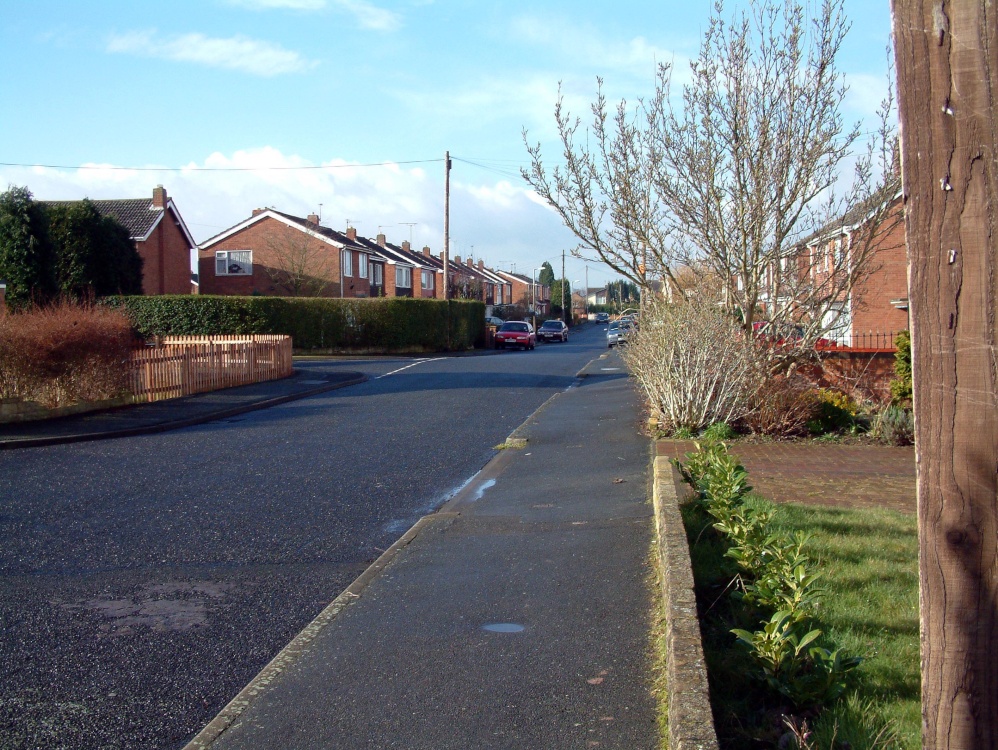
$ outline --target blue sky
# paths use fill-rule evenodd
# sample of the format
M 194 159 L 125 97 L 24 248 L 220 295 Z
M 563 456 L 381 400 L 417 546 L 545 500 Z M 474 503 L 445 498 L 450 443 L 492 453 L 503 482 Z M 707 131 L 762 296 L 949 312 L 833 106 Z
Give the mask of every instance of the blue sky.
M 517 173 L 527 162 L 521 132 L 525 127 L 554 159 L 558 152 L 552 112 L 559 82 L 573 111 L 584 114 L 601 75 L 610 100 L 650 94 L 656 62 L 674 62 L 677 80 L 696 51 L 711 8 L 709 2 L 562 2 L 467 2 L 460 0 L 210 0 L 151 3 L 130 1 L 6 0 L 0 4 L 0 102 L 0 186 L 27 185 L 38 199 L 149 197 L 156 184 L 165 185 L 198 242 L 248 217 L 254 207 L 269 206 L 300 215 L 321 211 L 323 223 L 341 230 L 348 220 L 366 237 L 384 231 L 391 241 L 443 249 L 443 152 L 451 152 L 451 254 L 484 259 L 488 265 L 526 273 L 547 259 L 560 275 L 561 252 L 576 245 L 557 217 L 534 197 Z M 845 0 L 846 11 L 853 25 L 839 64 L 851 89 L 843 110 L 849 121 L 870 117 L 886 91 L 886 53 L 890 21 L 888 0 Z M 590 287 L 614 278 L 607 268 L 589 262 Z M 585 279 L 585 262 L 568 257 L 567 277 Z

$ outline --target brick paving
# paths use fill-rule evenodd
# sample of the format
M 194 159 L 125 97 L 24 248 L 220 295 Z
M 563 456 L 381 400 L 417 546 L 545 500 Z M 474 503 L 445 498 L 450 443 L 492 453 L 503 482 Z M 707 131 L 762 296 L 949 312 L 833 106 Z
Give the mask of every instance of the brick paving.
M 911 447 L 892 447 L 873 445 L 847 445 L 807 442 L 735 443 L 729 449 L 749 471 L 749 481 L 756 492 L 773 501 L 860 508 L 883 507 L 914 514 L 916 510 L 915 450 Z M 681 459 L 694 447 L 690 441 L 659 440 L 657 444 L 657 455 Z

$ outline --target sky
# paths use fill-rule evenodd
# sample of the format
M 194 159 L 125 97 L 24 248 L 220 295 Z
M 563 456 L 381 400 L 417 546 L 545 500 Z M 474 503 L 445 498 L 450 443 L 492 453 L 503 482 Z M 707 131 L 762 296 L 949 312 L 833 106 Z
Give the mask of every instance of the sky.
M 197 242 L 204 241 L 266 206 L 297 215 L 320 214 L 323 224 L 342 231 L 350 222 L 361 235 L 443 249 L 445 153 L 451 152 L 450 254 L 529 275 L 546 260 L 560 278 L 562 252 L 566 252 L 566 277 L 576 286 L 597 287 L 617 277 L 607 266 L 570 256 L 577 242 L 518 174 L 529 162 L 522 134 L 540 144 L 552 165 L 559 157 L 553 109 L 560 84 L 568 109 L 584 116 L 596 93 L 598 76 L 610 102 L 651 95 L 657 63 L 672 63 L 678 82 L 697 52 L 712 2 L 517 0 L 198 0 L 151 3 L 131 0 L 0 0 L 0 188 L 26 185 L 39 200 L 151 198 L 153 187 L 163 184 Z M 850 88 L 842 108 L 847 121 L 870 121 L 887 88 L 888 0 L 845 0 L 845 11 L 853 25 L 838 63 Z

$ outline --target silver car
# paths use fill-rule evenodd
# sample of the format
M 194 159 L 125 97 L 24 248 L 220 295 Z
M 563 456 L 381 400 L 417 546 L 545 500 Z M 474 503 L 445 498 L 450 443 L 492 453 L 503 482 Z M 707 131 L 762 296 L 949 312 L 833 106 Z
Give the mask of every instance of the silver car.
M 611 321 L 606 333 L 608 349 L 614 347 L 612 346 L 626 343 L 628 337 L 633 330 L 633 326 L 629 323 L 625 321 Z

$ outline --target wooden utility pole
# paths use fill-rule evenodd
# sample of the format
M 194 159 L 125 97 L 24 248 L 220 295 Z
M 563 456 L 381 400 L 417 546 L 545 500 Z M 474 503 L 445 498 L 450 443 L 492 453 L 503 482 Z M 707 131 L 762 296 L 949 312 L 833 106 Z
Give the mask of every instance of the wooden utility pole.
M 998 294 L 998 134 L 994 114 L 998 81 L 998 7 L 990 0 L 892 0 L 902 140 L 902 171 L 909 264 L 920 551 L 920 589 L 923 749 L 998 748 L 998 394 L 996 298 Z
M 445 199 L 444 210 L 443 267 L 444 300 L 449 299 L 449 215 L 450 191 L 450 181 L 449 177 L 451 168 L 451 162 L 448 149 L 445 153 Z

